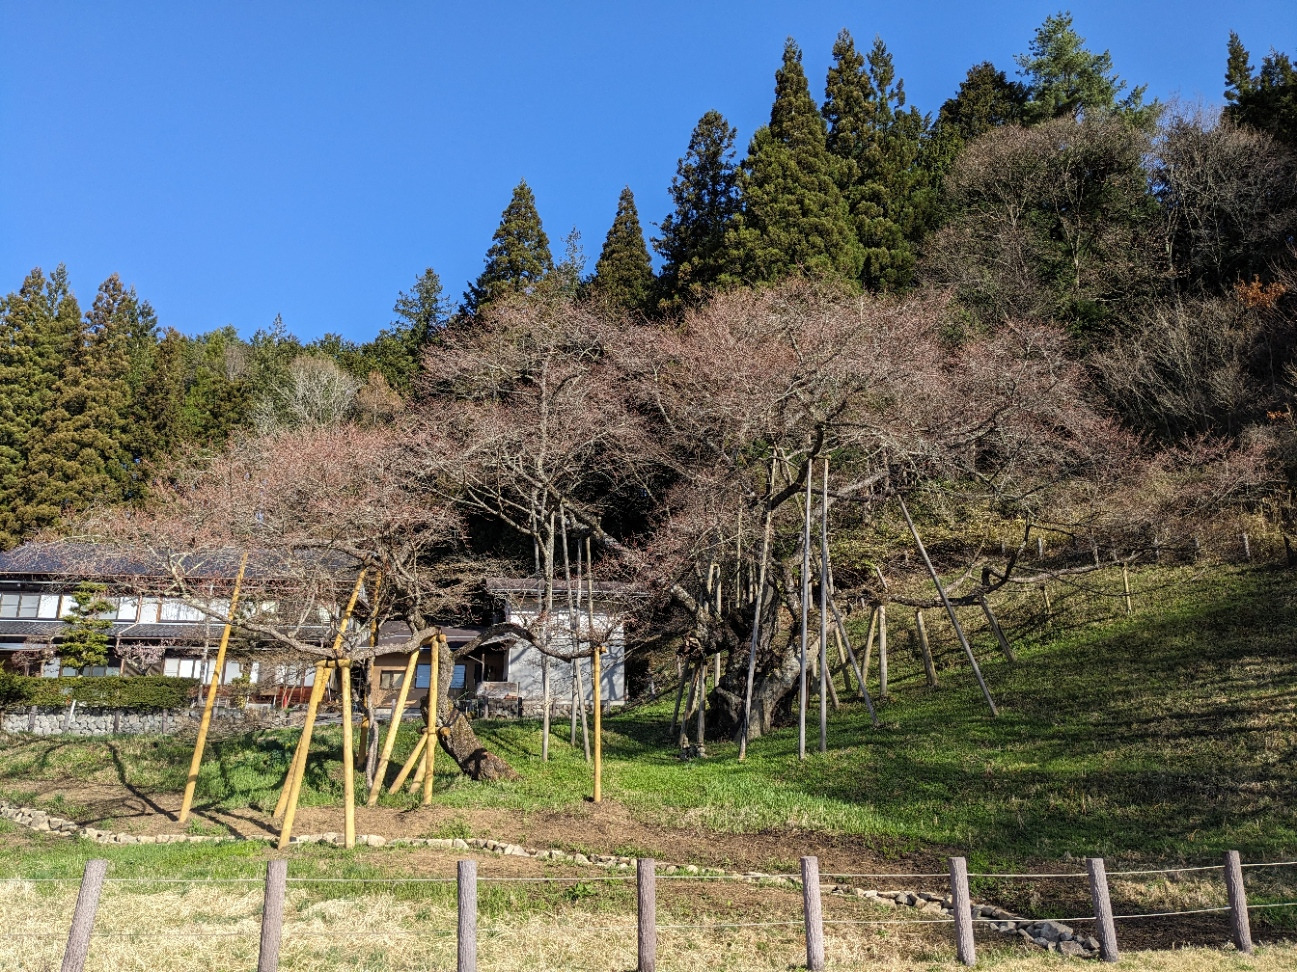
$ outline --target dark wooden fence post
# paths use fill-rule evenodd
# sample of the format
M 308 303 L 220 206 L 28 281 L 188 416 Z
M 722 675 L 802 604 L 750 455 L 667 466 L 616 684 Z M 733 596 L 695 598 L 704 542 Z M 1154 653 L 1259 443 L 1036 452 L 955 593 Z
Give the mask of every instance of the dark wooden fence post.
M 280 952 L 287 874 L 287 860 L 272 860 L 267 863 L 258 965 L 257 972 L 277 972 Z
M 957 957 L 964 964 L 969 967 L 976 965 L 976 953 L 973 934 L 971 903 L 968 881 L 967 864 L 965 857 L 950 857 L 949 867 Z
M 638 951 L 638 972 L 656 972 L 656 913 L 655 860 L 642 858 L 637 861 Z
M 1224 872 L 1230 907 L 1232 926 L 1232 937 L 1237 950 L 1242 953 L 1251 954 L 1253 950 L 1247 902 L 1239 852 L 1231 850 L 1226 852 Z
M 806 940 L 807 968 L 811 972 L 822 972 L 825 966 L 822 906 L 820 887 L 818 857 L 802 857 L 801 862 L 801 872 L 803 888 L 805 936 Z
M 91 859 L 86 864 L 75 907 L 74 915 L 61 966 L 61 972 L 83 972 L 89 951 L 90 941 L 100 896 L 108 864 L 104 859 Z
M 1087 867 L 1098 936 L 1100 943 L 1100 956 L 1104 962 L 1114 963 L 1119 960 L 1119 953 L 1112 909 L 1106 877 L 1106 868 L 1102 858 L 1087 858 Z
M 457 865 L 458 885 L 458 931 L 457 972 L 476 972 L 477 966 L 477 875 L 476 860 L 460 860 Z

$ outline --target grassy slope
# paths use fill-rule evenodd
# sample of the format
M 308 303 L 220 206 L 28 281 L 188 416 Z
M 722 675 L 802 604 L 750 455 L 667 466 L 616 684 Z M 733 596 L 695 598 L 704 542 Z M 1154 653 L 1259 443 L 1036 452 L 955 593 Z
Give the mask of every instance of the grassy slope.
M 1054 626 L 1046 632 L 1028 601 L 1003 608 L 1018 624 L 1019 665 L 1009 667 L 982 638 L 979 654 L 1003 715 L 992 721 L 948 631 L 931 619 L 933 638 L 947 665 L 937 691 L 923 686 L 902 625 L 893 620 L 893 696 L 880 707 L 884 726 L 873 730 L 860 703 L 830 716 L 829 753 L 796 763 L 794 729 L 755 742 L 741 767 L 729 743 L 709 746 L 707 759 L 683 763 L 664 744 L 671 710 L 666 702 L 607 719 L 605 793 L 651 821 L 740 832 L 784 826 L 858 835 L 883 849 L 931 844 L 962 848 L 981 864 L 1005 864 L 1020 859 L 1092 854 L 1154 860 L 1214 860 L 1222 848 L 1235 847 L 1252 859 L 1271 859 L 1297 851 L 1297 773 L 1292 764 L 1297 653 L 1292 575 L 1274 571 L 1220 570 L 1211 576 L 1165 571 L 1138 578 L 1136 616 L 1087 624 L 1086 617 L 1119 609 L 1120 602 L 1056 593 Z M 187 742 L 119 739 L 106 743 L 78 741 L 0 751 L 0 788 L 19 793 L 26 779 L 69 775 L 112 782 L 124 776 L 145 793 L 182 788 Z M 483 736 L 525 774 L 516 784 L 486 785 L 439 773 L 439 801 L 450 806 L 532 809 L 574 806 L 588 790 L 588 769 L 579 754 L 556 742 L 550 764 L 540 764 L 534 723 L 483 725 Z M 272 806 L 295 733 L 266 733 L 218 742 L 201 780 L 199 799 L 227 807 Z M 339 799 L 336 730 L 320 733 L 303 800 L 309 805 Z M 413 742 L 412 728 L 403 736 L 398 755 Z

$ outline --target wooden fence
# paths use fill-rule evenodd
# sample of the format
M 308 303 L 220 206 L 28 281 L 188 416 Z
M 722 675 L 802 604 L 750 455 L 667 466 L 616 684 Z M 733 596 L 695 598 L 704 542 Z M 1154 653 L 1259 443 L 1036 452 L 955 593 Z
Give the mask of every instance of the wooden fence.
M 1243 878 L 1243 867 L 1297 866 L 1297 861 L 1243 865 L 1237 851 L 1228 851 L 1221 866 L 1114 872 L 1123 876 L 1222 870 L 1229 905 L 1188 911 L 1114 915 L 1109 896 L 1107 874 L 1103 858 L 1088 858 L 1085 873 L 1041 874 L 974 874 L 974 878 L 1086 879 L 1090 890 L 1094 914 L 1075 918 L 1046 920 L 1058 923 L 1094 922 L 1101 960 L 1111 963 L 1119 960 L 1116 921 L 1214 912 L 1228 912 L 1233 945 L 1241 953 L 1253 952 L 1248 911 L 1260 908 L 1297 907 L 1297 902 L 1248 905 Z M 970 898 L 968 865 L 964 857 L 949 858 L 950 917 L 938 918 L 826 921 L 823 916 L 819 862 L 817 857 L 802 857 L 799 877 L 802 894 L 806 969 L 817 972 L 825 969 L 825 925 L 918 924 L 951 923 L 956 958 L 966 966 L 976 965 L 974 923 L 1003 920 L 980 917 Z M 94 925 L 109 862 L 97 858 L 88 862 L 83 873 L 60 972 L 84 972 L 90 951 Z M 405 879 L 425 882 L 457 883 L 457 972 L 477 972 L 478 873 L 475 860 L 460 860 L 456 878 Z M 257 972 L 278 972 L 288 876 L 287 860 L 267 862 Z M 637 887 L 638 972 L 656 972 L 658 928 L 709 927 L 703 926 L 658 925 L 656 911 L 656 867 L 653 859 L 639 859 L 634 877 Z M 836 877 L 932 878 L 939 875 L 830 875 Z M 754 922 L 743 927 L 784 926 L 787 922 Z M 554 879 L 513 878 L 517 881 L 541 881 Z M 1020 923 L 1037 920 L 1013 919 Z

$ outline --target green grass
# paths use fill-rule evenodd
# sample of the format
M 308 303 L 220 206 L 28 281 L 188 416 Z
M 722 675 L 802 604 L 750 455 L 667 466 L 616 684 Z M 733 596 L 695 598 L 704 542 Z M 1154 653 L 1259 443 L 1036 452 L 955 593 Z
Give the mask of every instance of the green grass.
M 741 833 L 783 828 L 854 835 L 884 854 L 934 846 L 966 851 L 976 867 L 1010 866 L 1018 860 L 1092 855 L 1154 861 L 1215 861 L 1222 849 L 1235 848 L 1254 861 L 1297 853 L 1297 772 L 1292 761 L 1297 734 L 1297 607 L 1293 575 L 1275 570 L 1216 569 L 1208 576 L 1181 569 L 1146 572 L 1136 577 L 1136 616 L 1126 619 L 1119 599 L 1055 591 L 1053 624 L 1046 630 L 1035 590 L 1000 604 L 1021 660 L 1009 666 L 977 628 L 978 654 L 1002 715 L 992 720 L 949 630 L 930 612 L 929 627 L 942 667 L 940 689 L 927 689 L 909 646 L 911 616 L 891 618 L 893 692 L 878 708 L 884 724 L 875 730 L 858 702 L 830 715 L 829 752 L 797 763 L 795 729 L 782 729 L 753 743 L 743 765 L 729 742 L 709 743 L 707 758 L 684 763 L 669 744 L 670 700 L 605 719 L 605 794 L 650 823 Z M 565 745 L 566 723 L 554 735 L 549 763 L 541 763 L 536 723 L 480 723 L 483 740 L 523 773 L 519 782 L 480 785 L 450 772 L 449 759 L 438 758 L 437 802 L 466 812 L 444 835 L 463 836 L 476 809 L 557 810 L 579 806 L 589 790 L 589 769 L 581 754 Z M 121 738 L 96 741 L 54 739 L 7 747 L 0 755 L 0 788 L 13 798 L 31 780 L 67 777 L 125 782 L 144 794 L 183 788 L 189 741 Z M 275 731 L 217 740 L 199 778 L 198 804 L 226 809 L 273 808 L 297 732 Z M 341 796 L 337 728 L 317 732 L 301 802 L 306 806 L 336 804 Z M 395 759 L 410 752 L 416 733 L 412 725 L 402 732 Z M 414 797 L 383 798 L 390 806 L 414 806 Z

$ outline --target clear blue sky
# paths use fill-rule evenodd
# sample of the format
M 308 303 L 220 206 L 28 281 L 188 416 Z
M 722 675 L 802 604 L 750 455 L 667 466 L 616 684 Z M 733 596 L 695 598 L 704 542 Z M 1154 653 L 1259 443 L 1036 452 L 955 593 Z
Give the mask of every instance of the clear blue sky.
M 1063 6 L 1054 2 L 676 2 L 297 2 L 0 2 L 0 293 L 16 288 L 30 267 L 67 263 L 76 291 L 87 306 L 99 281 L 115 270 L 155 306 L 163 323 L 192 333 L 232 323 L 247 335 L 281 313 L 290 330 L 308 339 L 331 330 L 362 341 L 390 322 L 393 300 L 425 266 L 434 266 L 455 299 L 475 275 L 514 184 L 528 179 L 552 242 L 576 226 L 592 268 L 624 184 L 632 186 L 647 230 L 668 212 L 667 188 L 697 117 L 715 107 L 739 128 L 740 150 L 768 113 L 784 38 L 800 42 L 814 93 L 820 97 L 834 36 L 845 25 L 864 47 L 880 34 L 893 54 L 912 104 L 934 112 L 973 64 L 988 58 L 1007 71 L 1043 19 Z M 1111 49 L 1118 74 L 1159 97 L 1220 103 L 1228 30 L 1238 30 L 1257 64 L 1270 47 L 1297 53 L 1297 14 L 1292 1 L 1078 2 L 1069 6 L 1091 49 Z

